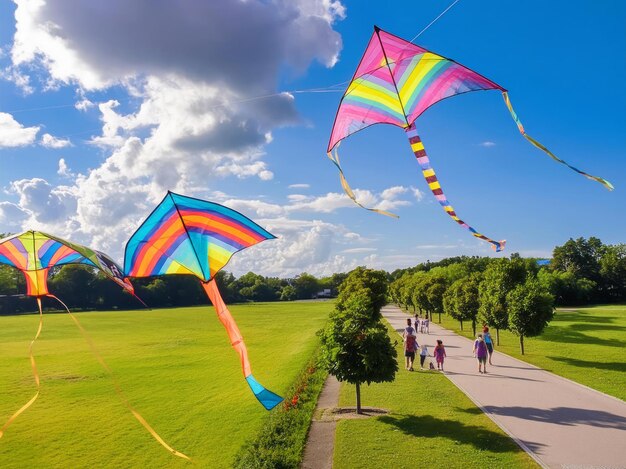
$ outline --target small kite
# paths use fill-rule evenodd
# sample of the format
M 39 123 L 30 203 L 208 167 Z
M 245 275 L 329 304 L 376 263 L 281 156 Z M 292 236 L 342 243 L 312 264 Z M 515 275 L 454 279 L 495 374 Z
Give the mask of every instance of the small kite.
M 124 272 L 129 277 L 146 277 L 173 274 L 188 274 L 196 276 L 200 281 L 229 337 L 231 344 L 239 355 L 244 376 L 254 395 L 266 409 L 270 410 L 282 401 L 281 397 L 263 387 L 252 374 L 246 347 L 238 327 L 222 298 L 215 281 L 215 274 L 229 262 L 232 255 L 239 251 L 268 239 L 275 239 L 273 235 L 240 213 L 218 204 L 168 192 L 166 196 L 131 237 L 125 248 Z
M 472 91 L 495 89 L 501 91 L 505 102 L 521 134 L 532 144 L 543 151 L 556 161 L 567 166 L 579 174 L 603 184 L 610 191 L 614 187 L 606 180 L 586 173 L 570 165 L 556 156 L 543 145 L 527 134 L 513 109 L 506 89 L 481 75 L 452 60 L 436 54 L 384 31 L 375 26 L 373 35 L 354 75 L 341 100 L 335 119 L 327 151 L 328 156 L 338 168 L 343 189 L 355 203 L 365 209 L 394 217 L 398 217 L 386 211 L 365 207 L 358 202 L 341 169 L 337 148 L 342 140 L 350 135 L 374 124 L 384 123 L 399 126 L 407 132 L 411 147 L 429 187 L 440 204 L 452 219 L 475 236 L 490 243 L 497 252 L 504 249 L 505 241 L 496 241 L 481 234 L 458 217 L 442 189 L 415 127 L 415 121 L 425 110 L 439 101 L 453 96 Z

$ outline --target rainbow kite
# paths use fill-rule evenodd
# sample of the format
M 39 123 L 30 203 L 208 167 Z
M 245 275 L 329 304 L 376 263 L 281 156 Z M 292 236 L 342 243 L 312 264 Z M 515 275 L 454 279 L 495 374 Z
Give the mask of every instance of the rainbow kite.
M 449 97 L 472 91 L 495 89 L 502 92 L 505 102 L 522 135 L 532 144 L 543 151 L 556 161 L 586 177 L 601 183 L 611 191 L 613 186 L 602 178 L 590 175 L 570 165 L 557 157 L 544 146 L 527 134 L 512 107 L 506 90 L 492 81 L 452 60 L 436 54 L 375 27 L 367 48 L 355 73 L 340 103 L 332 130 L 327 152 L 329 157 L 339 170 L 342 186 L 349 197 L 361 207 L 389 216 L 397 216 L 386 211 L 364 207 L 356 199 L 343 174 L 336 149 L 343 139 L 371 125 L 382 123 L 396 125 L 406 130 L 412 149 L 429 187 L 441 205 L 451 218 L 478 238 L 489 242 L 496 251 L 502 251 L 506 241 L 495 241 L 481 234 L 459 218 L 442 190 L 414 124 L 415 120 L 428 108 L 438 102 Z
M 201 280 L 204 289 L 216 310 L 219 319 L 227 331 L 231 344 L 239 355 L 244 376 L 252 391 L 262 405 L 269 411 L 282 401 L 281 397 L 263 387 L 253 376 L 245 344 L 235 321 L 221 297 L 214 277 L 229 261 L 232 255 L 241 250 L 275 237 L 248 218 L 233 210 L 218 204 L 167 192 L 166 196 L 128 241 L 125 252 L 124 271 L 128 277 L 144 277 L 173 274 L 191 274 Z
M 134 290 L 130 281 L 123 277 L 121 268 L 106 254 L 39 231 L 26 231 L 0 240 L 0 263 L 12 266 L 20 270 L 25 275 L 27 294 L 36 298 L 39 310 L 39 325 L 36 334 L 29 347 L 29 356 L 37 390 L 33 398 L 12 415 L 0 430 L 0 438 L 17 417 L 31 406 L 40 394 L 40 380 L 33 352 L 33 347 L 43 328 L 42 296 L 55 299 L 64 307 L 87 341 L 96 357 L 111 377 L 118 396 L 140 423 L 165 447 L 173 453 L 188 459 L 186 456 L 169 447 L 132 406 L 123 393 L 115 377 L 78 320 L 61 300 L 48 291 L 47 281 L 50 268 L 70 264 L 81 264 L 98 269 L 128 292 L 134 295 Z

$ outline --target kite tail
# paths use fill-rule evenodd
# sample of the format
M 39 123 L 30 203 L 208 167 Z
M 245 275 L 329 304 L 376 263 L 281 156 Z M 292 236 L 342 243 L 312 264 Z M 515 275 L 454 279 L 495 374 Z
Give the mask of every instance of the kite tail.
M 432 192 L 440 204 L 452 219 L 464 228 L 470 231 L 473 236 L 488 242 L 492 244 L 492 248 L 497 252 L 503 251 L 506 243 L 506 240 L 495 241 L 479 233 L 472 227 L 459 218 L 443 192 L 433 168 L 431 167 L 430 162 L 420 138 L 417 133 L 415 125 L 411 124 L 406 131 L 413 151 L 424 176 Z
M 395 218 L 399 218 L 398 216 L 390 212 L 383 210 L 372 208 L 366 207 L 357 201 L 354 193 L 348 183 L 345 177 L 339 161 L 338 148 L 339 144 L 337 144 L 335 148 L 335 152 L 333 156 L 332 150 L 326 154 L 329 158 L 335 165 L 339 171 L 342 188 L 343 188 L 347 196 L 357 205 L 364 209 L 381 214 L 387 216 Z
M 112 371 L 101 355 L 90 337 L 75 316 L 71 313 L 66 304 L 54 295 L 46 295 L 58 301 L 65 309 L 78 328 L 91 349 L 94 355 L 100 364 L 109 375 L 113 383 L 116 392 L 121 401 L 133 415 L 152 436 L 159 443 L 167 450 L 174 455 L 187 460 L 192 461 L 189 457 L 169 446 L 138 412 L 134 409 L 121 389 L 119 383 L 113 374 Z
M 38 338 L 42 330 L 43 322 L 42 304 L 40 297 L 36 298 L 39 310 L 39 325 L 35 336 L 29 346 L 29 357 L 37 390 L 35 395 L 31 399 L 12 415 L 0 430 L 0 439 L 4 434 L 5 430 L 12 424 L 14 420 L 34 403 L 38 397 L 40 392 L 40 380 L 33 352 L 33 347 L 35 342 Z
M 221 296 L 215 280 L 202 283 L 204 289 L 212 303 L 220 320 L 227 332 L 232 345 L 239 355 L 244 376 L 247 382 L 255 396 L 266 409 L 270 410 L 283 401 L 283 398 L 265 388 L 253 377 L 245 343 L 237 325 Z
M 503 90 L 502 94 L 506 105 L 522 136 L 528 140 L 533 145 L 544 152 L 554 160 L 566 166 L 589 179 L 600 183 L 605 186 L 608 190 L 612 191 L 614 188 L 610 182 L 600 177 L 594 176 L 580 170 L 572 166 L 565 161 L 559 158 L 539 142 L 527 134 L 522 124 L 514 110 L 511 103 L 507 92 Z

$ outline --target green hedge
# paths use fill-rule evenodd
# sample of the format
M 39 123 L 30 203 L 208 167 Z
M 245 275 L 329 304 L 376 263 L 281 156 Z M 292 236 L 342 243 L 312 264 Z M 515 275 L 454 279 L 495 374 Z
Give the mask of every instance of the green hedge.
M 237 469 L 295 469 L 300 466 L 311 420 L 318 398 L 327 375 L 324 369 L 319 366 L 319 357 L 320 353 L 318 349 L 300 374 L 298 378 L 286 394 L 285 402 L 281 404 L 271 412 L 255 438 L 242 447 L 235 459 L 233 467 Z

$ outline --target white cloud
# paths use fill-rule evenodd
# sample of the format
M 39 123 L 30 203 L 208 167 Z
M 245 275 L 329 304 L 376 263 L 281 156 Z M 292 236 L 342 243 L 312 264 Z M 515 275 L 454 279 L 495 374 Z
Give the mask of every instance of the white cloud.
M 30 222 L 119 256 L 124 242 L 167 190 L 202 196 L 213 192 L 214 181 L 225 178 L 271 180 L 275 175 L 263 158 L 274 129 L 299 123 L 293 94 L 275 92 L 279 77 L 285 70 L 301 74 L 313 60 L 330 67 L 336 62 L 341 46 L 341 37 L 332 26 L 346 14 L 340 2 L 328 0 L 269 0 L 190 2 L 184 6 L 166 2 L 156 9 L 149 0 L 110 0 L 104 8 L 98 3 L 65 1 L 16 0 L 16 30 L 11 51 L 14 73 L 37 72 L 50 89 L 65 85 L 78 87 L 75 108 L 82 111 L 98 106 L 102 128 L 89 142 L 103 148 L 103 159 L 83 174 L 73 174 L 64 159 L 59 160 L 58 175 L 74 179 L 71 185 L 54 187 L 46 180 L 37 178 L 14 181 L 11 186 Z M 300 232 L 286 229 L 289 241 L 280 241 L 287 250 L 279 264 L 282 271 L 297 270 L 298 257 L 321 270 L 342 264 L 343 259 L 330 256 L 324 246 L 346 239 L 336 227 L 320 222 Z M 235 206 L 264 217 L 285 218 L 287 211 L 282 205 L 252 200 L 235 202 Z M 308 243 L 320 246 L 321 254 L 304 254 Z M 114 86 L 116 100 L 110 98 Z
M 358 254 L 375 252 L 379 249 L 375 248 L 372 248 L 363 247 L 359 248 L 351 248 L 342 250 L 341 252 L 345 254 Z
M 485 141 L 479 144 L 480 146 L 488 148 L 496 146 L 496 143 L 491 141 Z
M 41 139 L 41 145 L 47 148 L 58 149 L 67 147 L 72 145 L 69 139 L 58 138 L 51 135 L 52 134 L 45 133 Z
M 14 119 L 11 114 L 0 112 L 0 148 L 5 148 L 26 146 L 34 143 L 35 139 L 40 127 L 36 126 L 30 127 L 25 127 Z
M 58 163 L 58 167 L 57 174 L 63 177 L 70 178 L 76 177 L 75 176 L 75 174 L 71 172 L 64 158 L 61 158 Z
M 21 231 L 23 227 L 23 223 L 29 218 L 29 213 L 24 210 L 20 206 L 10 202 L 2 201 L 4 202 L 0 202 L 0 224 L 3 230 L 11 232 Z
M 302 183 L 298 183 L 296 184 L 292 184 L 288 185 L 288 188 L 291 189 L 306 189 L 310 188 L 310 184 Z

